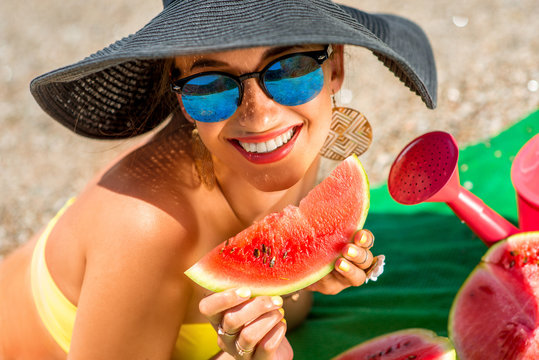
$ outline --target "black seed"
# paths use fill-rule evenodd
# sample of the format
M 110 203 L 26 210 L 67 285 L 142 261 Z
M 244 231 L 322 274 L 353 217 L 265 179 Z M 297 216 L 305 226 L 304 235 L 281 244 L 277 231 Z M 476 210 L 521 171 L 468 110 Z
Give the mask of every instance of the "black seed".
M 417 358 L 417 356 L 415 355 L 411 355 L 409 356 L 408 356 L 407 360 L 412 360 Z
M 260 252 L 258 248 L 255 248 L 254 251 L 254 256 L 255 258 L 259 258 L 260 254 Z
M 263 257 L 263 263 L 264 265 L 267 261 L 267 257 L 265 254 Z
M 275 261 L 276 259 L 274 255 L 270 261 L 269 266 L 270 268 L 274 266 L 275 265 Z
M 225 243 L 225 247 L 229 245 L 229 239 L 227 239 Z
M 267 255 L 270 256 L 271 256 L 271 251 L 272 253 L 271 247 L 267 247 Z
M 237 247 L 233 247 L 230 251 L 231 254 L 235 252 L 236 248 Z
M 267 249 L 265 245 L 266 244 L 262 244 L 262 251 L 265 255 L 267 253 Z

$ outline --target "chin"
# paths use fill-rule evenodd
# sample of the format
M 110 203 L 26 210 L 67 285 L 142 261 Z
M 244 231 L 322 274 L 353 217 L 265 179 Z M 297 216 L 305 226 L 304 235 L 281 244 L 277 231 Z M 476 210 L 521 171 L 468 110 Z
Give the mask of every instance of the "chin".
M 286 190 L 291 188 L 296 185 L 307 176 L 311 177 L 313 169 L 316 172 L 317 157 L 312 158 L 308 156 L 301 156 L 301 157 L 284 162 L 277 166 L 268 167 L 262 171 L 258 171 L 248 174 L 248 182 L 257 189 L 268 192 Z

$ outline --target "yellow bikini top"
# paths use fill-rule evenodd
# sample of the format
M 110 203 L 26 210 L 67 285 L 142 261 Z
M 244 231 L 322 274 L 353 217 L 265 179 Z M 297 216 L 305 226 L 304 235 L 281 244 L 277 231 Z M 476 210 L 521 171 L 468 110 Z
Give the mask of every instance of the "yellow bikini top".
M 48 331 L 61 348 L 68 354 L 77 308 L 67 299 L 54 282 L 46 264 L 45 255 L 45 245 L 49 235 L 59 218 L 75 200 L 71 198 L 50 222 L 38 241 L 34 250 L 31 265 L 31 284 L 34 301 L 40 317 Z M 172 359 L 177 360 L 199 360 L 208 359 L 216 354 L 220 350 L 217 344 L 217 334 L 209 322 L 199 324 L 182 324 L 175 346 Z

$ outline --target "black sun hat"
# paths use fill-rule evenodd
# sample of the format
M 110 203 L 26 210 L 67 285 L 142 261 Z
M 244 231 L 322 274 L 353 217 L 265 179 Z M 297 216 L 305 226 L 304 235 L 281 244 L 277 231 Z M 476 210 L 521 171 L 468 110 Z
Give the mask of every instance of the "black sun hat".
M 46 113 L 76 133 L 90 138 L 111 139 L 124 138 L 144 133 L 158 126 L 172 111 L 172 93 L 159 91 L 162 83 L 164 59 L 175 56 L 204 53 L 257 46 L 283 46 L 301 44 L 345 44 L 361 46 L 371 50 L 406 86 L 419 95 L 428 108 L 436 107 L 436 69 L 431 47 L 422 29 L 412 22 L 401 17 L 384 14 L 371 14 L 326 0 L 163 0 L 164 10 L 137 32 L 120 40 L 77 63 L 49 72 L 34 79 L 30 85 L 31 93 Z

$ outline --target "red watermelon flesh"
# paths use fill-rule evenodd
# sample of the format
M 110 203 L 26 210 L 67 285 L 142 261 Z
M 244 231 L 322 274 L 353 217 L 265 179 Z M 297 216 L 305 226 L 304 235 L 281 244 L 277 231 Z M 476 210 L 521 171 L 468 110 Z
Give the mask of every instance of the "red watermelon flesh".
M 337 166 L 331 174 L 307 194 L 298 206 L 290 205 L 280 212 L 270 214 L 215 248 L 184 273 L 200 285 L 212 291 L 220 291 L 231 288 L 246 286 L 250 288 L 253 295 L 281 295 L 299 290 L 319 280 L 333 269 L 334 262 L 341 253 L 342 249 L 351 240 L 352 234 L 363 226 L 369 206 L 369 187 L 367 177 L 363 168 L 356 156 L 351 156 Z
M 448 338 L 436 336 L 434 332 L 424 329 L 406 329 L 383 335 L 367 341 L 352 348 L 334 358 L 333 360 L 455 360 L 455 352 Z
M 529 232 L 514 235 L 492 247 L 483 257 L 481 262 L 471 274 L 463 285 L 453 303 L 449 320 L 449 335 L 461 360 L 487 359 L 495 360 L 530 359 L 539 359 L 539 232 Z

